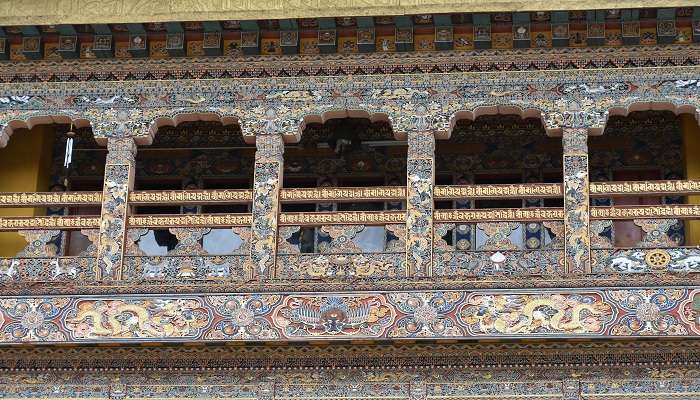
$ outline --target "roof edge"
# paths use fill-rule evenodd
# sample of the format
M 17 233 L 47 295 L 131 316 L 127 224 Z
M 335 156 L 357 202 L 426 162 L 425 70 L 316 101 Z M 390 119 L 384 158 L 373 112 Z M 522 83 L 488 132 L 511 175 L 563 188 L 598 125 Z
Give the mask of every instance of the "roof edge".
M 0 0 L 0 26 L 115 23 L 131 23 L 154 22 L 268 19 L 363 16 L 401 15 L 470 12 L 507 12 L 606 9 L 698 6 L 697 0 L 504 0 L 289 0 L 24 0 L 20 2 L 13 0 Z

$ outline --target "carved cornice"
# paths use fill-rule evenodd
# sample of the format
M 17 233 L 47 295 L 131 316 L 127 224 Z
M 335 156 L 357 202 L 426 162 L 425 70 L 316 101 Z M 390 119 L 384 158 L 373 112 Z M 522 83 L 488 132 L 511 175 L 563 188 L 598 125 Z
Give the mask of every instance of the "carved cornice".
M 699 46 L 694 44 L 685 45 L 633 46 L 612 49 L 606 48 L 508 49 L 465 51 L 395 53 L 339 54 L 318 56 L 298 55 L 272 56 L 236 56 L 181 59 L 146 59 L 35 61 L 4 63 L 0 75 L 0 83 L 28 82 L 115 81 L 165 80 L 276 77 L 295 76 L 305 78 L 312 76 L 389 75 L 421 73 L 472 72 L 504 72 L 548 70 L 613 70 L 638 66 L 653 67 L 691 66 L 700 64 Z
M 286 135 L 289 141 L 296 141 L 304 119 L 353 110 L 369 115 L 386 115 L 397 133 L 424 129 L 447 134 L 457 119 L 496 113 L 506 110 L 510 113 L 541 117 L 552 135 L 563 127 L 583 127 L 602 130 L 609 113 L 625 114 L 632 106 L 656 104 L 678 112 L 693 112 L 700 103 L 699 67 L 676 67 L 655 69 L 644 68 L 614 71 L 568 71 L 544 72 L 421 74 L 397 76 L 331 77 L 241 79 L 163 81 L 155 85 L 148 82 L 130 82 L 9 84 L 3 85 L 6 101 L 0 103 L 0 126 L 5 125 L 5 138 L 14 129 L 52 121 L 55 115 L 73 115 L 73 119 L 82 123 L 92 122 L 96 139 L 127 134 L 135 135 L 140 143 L 148 143 L 160 124 L 176 124 L 179 120 L 217 118 L 223 122 L 239 122 L 244 135 L 251 141 L 252 136 L 274 133 Z
M 180 347 L 176 346 L 136 347 L 115 344 L 109 347 L 0 347 L 0 370 L 29 371 L 50 369 L 82 371 L 93 369 L 123 371 L 124 361 L 135 368 L 199 370 L 203 371 L 209 368 L 230 368 L 234 362 L 237 369 L 244 370 L 287 370 L 294 371 L 305 368 L 339 366 L 338 361 L 345 367 L 381 367 L 389 369 L 431 366 L 436 367 L 501 368 L 509 370 L 513 368 L 550 367 L 558 369 L 589 365 L 584 375 L 594 374 L 597 369 L 607 367 L 617 368 L 622 375 L 628 370 L 620 366 L 659 368 L 677 363 L 693 366 L 700 364 L 700 341 L 691 339 L 681 340 L 657 340 L 650 341 L 565 342 L 553 341 L 542 343 L 426 343 L 381 345 L 368 343 L 320 345 L 274 346 L 253 345 L 243 346 L 204 346 Z

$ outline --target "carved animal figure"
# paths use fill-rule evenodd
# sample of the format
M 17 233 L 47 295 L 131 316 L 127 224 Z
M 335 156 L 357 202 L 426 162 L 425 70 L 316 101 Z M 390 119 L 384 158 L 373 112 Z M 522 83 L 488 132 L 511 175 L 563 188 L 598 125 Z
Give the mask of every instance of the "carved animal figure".
M 177 277 L 182 278 L 193 278 L 197 275 L 196 274 L 193 267 L 191 265 L 188 264 L 180 266 L 180 267 L 177 274 Z
M 521 310 L 509 312 L 501 312 L 493 305 L 489 306 L 489 311 L 478 316 L 481 332 L 490 332 L 494 330 L 500 333 L 511 334 L 529 330 L 534 326 L 540 326 L 561 332 L 568 332 L 585 329 L 580 317 L 583 310 L 587 311 L 592 315 L 599 315 L 603 313 L 602 305 L 589 304 L 583 303 L 563 308 L 555 301 L 551 299 L 533 299 L 523 306 Z M 537 309 L 544 306 L 555 309 L 556 313 L 549 318 L 542 312 Z M 509 322 L 518 318 L 518 322 L 511 326 Z M 568 322 L 562 322 L 567 315 Z
M 209 266 L 209 271 L 207 275 L 211 277 L 225 277 L 230 275 L 230 266 L 227 262 L 223 264 L 213 264 Z
M 146 263 L 143 268 L 143 277 L 152 279 L 156 278 L 160 278 L 164 277 L 164 268 L 162 264 L 154 264 Z
M 61 266 L 59 259 L 54 259 L 49 263 L 52 268 L 52 279 L 56 279 L 60 276 L 64 275 L 74 279 L 77 277 L 78 269 L 73 265 L 69 265 Z
M 685 271 L 700 270 L 700 256 L 690 256 L 686 258 L 677 261 L 672 264 L 671 267 L 672 270 L 681 270 Z
M 17 274 L 19 265 L 20 265 L 20 261 L 18 260 L 12 260 L 8 267 L 6 264 L 0 265 L 0 275 L 3 275 L 9 279 L 11 279 Z
M 86 302 L 78 306 L 78 312 L 75 317 L 67 320 L 68 324 L 79 324 L 87 320 L 90 325 L 90 335 L 116 337 L 160 337 L 183 336 L 188 335 L 193 328 L 201 328 L 207 321 L 194 321 L 186 323 L 180 323 L 185 312 L 175 302 L 156 302 L 147 306 L 139 304 L 111 304 L 98 306 L 93 302 Z
M 630 273 L 637 272 L 644 272 L 646 269 L 644 264 L 626 257 L 616 257 L 612 259 L 611 258 L 610 267 L 616 271 L 621 272 L 626 272 Z

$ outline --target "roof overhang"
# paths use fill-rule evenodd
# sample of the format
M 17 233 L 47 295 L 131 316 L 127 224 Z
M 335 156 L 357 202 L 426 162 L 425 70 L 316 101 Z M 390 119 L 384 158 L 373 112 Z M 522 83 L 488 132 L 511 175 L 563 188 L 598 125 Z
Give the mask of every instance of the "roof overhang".
M 698 6 L 697 0 L 511 0 L 297 0 L 22 0 L 0 0 L 0 26 L 29 25 L 126 23 L 186 21 L 274 19 L 328 17 L 401 15 L 470 12 L 504 12 L 608 9 L 633 8 L 678 7 Z

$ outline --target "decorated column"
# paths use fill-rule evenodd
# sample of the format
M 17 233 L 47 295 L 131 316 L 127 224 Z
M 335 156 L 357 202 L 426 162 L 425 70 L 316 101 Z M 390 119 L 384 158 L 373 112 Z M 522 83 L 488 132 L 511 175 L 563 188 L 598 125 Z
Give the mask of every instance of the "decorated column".
M 260 279 L 273 277 L 275 268 L 279 206 L 279 194 L 282 181 L 284 142 L 281 134 L 269 134 L 256 136 L 256 147 L 254 173 L 254 191 L 252 212 L 253 218 L 251 241 L 251 275 Z
M 591 255 L 589 229 L 590 225 L 589 216 L 589 177 L 587 141 L 589 129 L 577 127 L 564 127 L 563 132 L 563 176 L 564 190 L 565 262 L 565 272 L 572 274 L 583 274 L 591 272 L 590 259 Z
M 433 132 L 425 130 L 413 130 L 408 132 L 407 189 L 406 249 L 406 271 L 408 276 L 432 276 L 433 239 L 433 211 L 434 205 L 433 198 L 435 138 Z
M 101 217 L 96 275 L 102 280 L 116 280 L 121 279 L 122 267 L 124 255 L 127 218 L 129 213 L 128 206 L 128 196 L 133 187 L 136 145 L 132 137 L 110 137 L 107 141 L 108 153 L 105 168 Z

